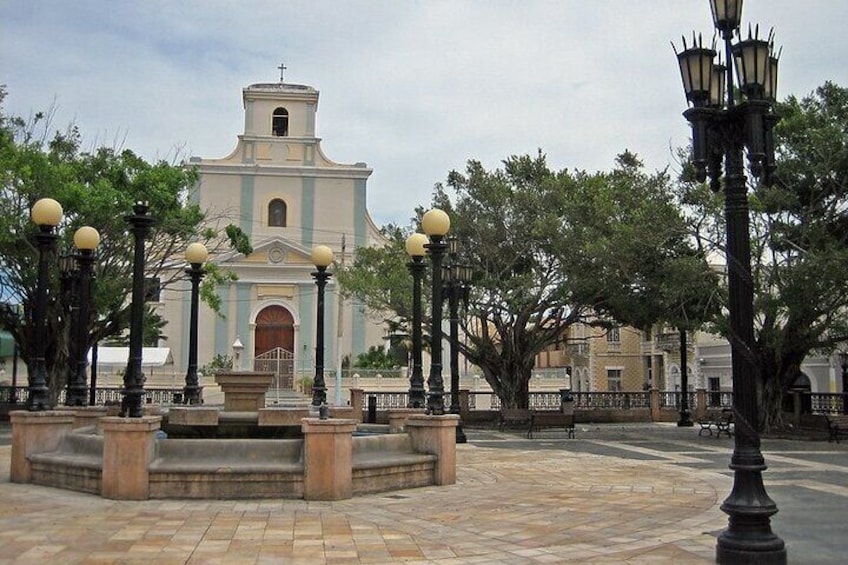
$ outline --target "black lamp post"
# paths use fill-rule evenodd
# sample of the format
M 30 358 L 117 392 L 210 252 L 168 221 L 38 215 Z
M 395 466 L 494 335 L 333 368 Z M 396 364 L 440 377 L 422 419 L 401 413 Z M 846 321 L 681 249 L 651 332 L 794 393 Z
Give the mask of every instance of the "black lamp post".
M 424 408 L 426 403 L 422 363 L 422 331 L 421 288 L 423 274 L 426 267 L 424 263 L 424 256 L 426 252 L 425 246 L 428 240 L 426 235 L 419 233 L 414 233 L 406 239 L 406 250 L 411 259 L 407 266 L 413 278 L 412 338 L 412 369 L 410 377 L 410 386 L 408 396 L 408 408 Z
M 145 295 L 144 260 L 144 248 L 145 240 L 155 222 L 154 218 L 148 214 L 148 203 L 138 202 L 134 206 L 132 215 L 125 216 L 125 220 L 130 224 L 134 239 L 134 250 L 131 309 L 130 314 L 130 338 L 128 363 L 123 379 L 121 417 L 139 417 L 143 416 L 142 405 L 142 398 L 144 394 L 144 384 L 145 378 L 142 372 L 143 322 Z
M 848 352 L 844 352 L 840 354 L 841 367 L 842 371 L 841 375 L 842 379 L 842 394 L 843 414 L 848 414 Z
M 31 218 L 39 227 L 39 231 L 35 236 L 36 242 L 39 252 L 38 275 L 37 279 L 35 303 L 32 310 L 33 334 L 34 341 L 31 346 L 30 372 L 29 370 L 27 409 L 31 411 L 40 411 L 50 408 L 47 381 L 48 383 L 45 359 L 45 350 L 47 334 L 46 322 L 47 298 L 49 280 L 48 267 L 49 256 L 54 249 L 57 237 L 53 230 L 61 221 L 63 214 L 62 206 L 55 199 L 43 198 L 34 203 L 31 212 Z
M 754 341 L 753 322 L 753 289 L 750 264 L 749 214 L 743 156 L 746 151 L 752 175 L 769 186 L 775 166 L 772 129 L 778 119 L 771 110 L 775 100 L 778 58 L 773 51 L 773 42 L 752 37 L 732 43 L 734 35 L 739 35 L 742 0 L 711 0 L 713 20 L 724 40 L 727 66 L 714 62 L 716 51 L 697 42 L 677 55 L 687 98 L 693 106 L 683 113 L 692 126 L 693 162 L 698 180 L 703 183 L 709 175 L 711 188 L 717 192 L 721 187 L 722 157 L 725 169 L 724 181 L 731 344 L 735 438 L 730 467 L 734 472 L 734 488 L 720 508 L 729 516 L 728 527 L 718 536 L 716 554 L 718 563 L 786 563 L 785 543 L 771 531 L 770 518 L 778 510 L 767 494 L 761 476 L 766 467 L 760 448 L 756 374 L 752 354 Z M 734 101 L 733 68 L 737 73 L 741 101 Z
M 86 359 L 88 347 L 91 298 L 92 270 L 95 259 L 94 251 L 100 241 L 100 236 L 97 230 L 88 226 L 83 226 L 74 233 L 74 243 L 78 251 L 74 257 L 77 263 L 75 297 L 76 307 L 72 314 L 71 329 L 73 339 L 72 356 L 68 381 L 68 388 L 66 398 L 66 404 L 70 406 L 86 406 L 89 397 L 86 379 Z
M 332 275 L 325 270 L 333 262 L 333 252 L 328 246 L 318 245 L 313 248 L 312 260 L 317 270 L 310 274 L 315 280 L 317 288 L 317 308 L 315 362 L 315 373 L 312 390 L 312 405 L 318 407 L 326 405 L 326 389 L 324 375 L 324 290 L 328 280 Z
M 688 358 L 687 333 L 685 329 L 679 329 L 680 346 L 679 350 L 680 356 L 681 384 L 681 402 L 680 406 L 679 419 L 677 423 L 677 427 L 691 427 L 695 424 L 692 419 L 689 405 L 688 378 Z
M 191 405 L 202 404 L 202 388 L 199 384 L 197 369 L 198 362 L 197 358 L 199 290 L 199 284 L 205 274 L 203 264 L 209 255 L 205 246 L 200 243 L 192 243 L 186 248 L 185 257 L 190 266 L 184 270 L 189 277 L 191 286 L 189 346 L 187 372 L 185 377 L 184 398 L 184 403 Z
M 444 384 L 442 374 L 442 262 L 443 257 L 448 245 L 443 241 L 450 228 L 450 220 L 448 215 L 442 210 L 435 208 L 425 213 L 422 219 L 422 229 L 431 241 L 424 246 L 430 253 L 432 264 L 432 302 L 431 325 L 431 365 L 427 383 L 428 387 L 427 413 L 433 415 L 441 415 L 445 414 L 444 397 Z
M 459 386 L 459 300 L 467 301 L 468 291 L 468 283 L 470 279 L 470 269 L 458 263 L 458 240 L 454 237 L 449 237 L 447 241 L 448 245 L 448 256 L 449 260 L 445 270 L 447 280 L 443 289 L 449 300 L 450 354 L 450 376 L 451 396 L 450 413 L 460 415 Z M 456 429 L 456 443 L 466 443 L 467 439 L 460 423 Z

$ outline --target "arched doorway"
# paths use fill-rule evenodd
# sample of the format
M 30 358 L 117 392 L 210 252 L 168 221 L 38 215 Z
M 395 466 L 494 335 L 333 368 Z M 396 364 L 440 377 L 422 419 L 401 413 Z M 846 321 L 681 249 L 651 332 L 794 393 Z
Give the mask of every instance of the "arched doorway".
M 289 310 L 279 305 L 269 305 L 259 312 L 255 320 L 254 349 L 254 370 L 264 372 L 272 372 L 276 374 L 277 387 L 289 390 L 293 389 L 294 318 Z

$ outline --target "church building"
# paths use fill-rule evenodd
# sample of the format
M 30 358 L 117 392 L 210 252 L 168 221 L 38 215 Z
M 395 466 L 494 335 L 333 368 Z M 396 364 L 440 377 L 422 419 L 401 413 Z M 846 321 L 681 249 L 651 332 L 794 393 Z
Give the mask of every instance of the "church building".
M 190 158 L 199 173 L 199 186 L 194 198 L 219 230 L 232 223 L 248 234 L 254 251 L 248 256 L 233 252 L 209 257 L 221 268 L 236 272 L 238 280 L 218 288 L 223 318 L 201 304 L 199 323 L 198 362 L 201 367 L 216 355 L 236 356 L 235 369 L 280 371 L 284 387 L 292 386 L 299 376 L 312 376 L 314 364 L 317 295 L 311 253 L 314 245 L 325 244 L 333 250 L 336 263 L 352 261 L 355 248 L 385 243 L 366 209 L 367 180 L 372 172 L 365 163 L 338 164 L 324 155 L 316 130 L 319 91 L 309 86 L 281 82 L 253 84 L 243 89 L 244 129 L 232 154 L 220 159 Z M 383 344 L 384 331 L 378 318 L 370 317 L 361 304 L 341 299 L 333 277 L 325 289 L 325 370 L 333 372 L 344 355 L 353 360 L 370 346 Z M 172 348 L 176 367 L 187 366 L 190 302 L 187 287 L 163 292 L 161 312 L 169 322 L 165 329 L 168 339 L 162 344 Z

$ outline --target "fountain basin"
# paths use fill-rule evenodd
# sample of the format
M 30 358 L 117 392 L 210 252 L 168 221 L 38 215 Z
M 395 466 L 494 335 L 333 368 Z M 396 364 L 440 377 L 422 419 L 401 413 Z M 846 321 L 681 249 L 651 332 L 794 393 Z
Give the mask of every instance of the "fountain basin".
M 102 417 L 97 425 L 72 429 L 73 415 L 66 412 L 46 418 L 43 413 L 13 412 L 12 482 L 37 484 L 97 494 L 108 498 L 138 500 L 154 498 L 288 498 L 312 500 L 338 500 L 357 495 L 431 485 L 455 484 L 455 436 L 456 416 L 411 415 L 402 434 L 357 436 L 355 420 L 302 418 L 300 424 L 301 439 L 195 439 L 162 437 L 159 415 L 136 418 Z M 45 432 L 56 441 L 44 442 Z M 226 420 L 237 416 L 218 414 Z

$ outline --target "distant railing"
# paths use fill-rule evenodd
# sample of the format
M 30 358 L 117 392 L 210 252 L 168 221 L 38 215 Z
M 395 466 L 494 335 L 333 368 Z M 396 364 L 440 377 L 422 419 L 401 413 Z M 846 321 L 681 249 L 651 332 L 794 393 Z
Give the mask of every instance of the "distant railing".
M 814 414 L 837 414 L 846 413 L 845 409 L 848 404 L 848 395 L 841 393 L 802 393 L 802 408 L 804 404 L 803 397 L 809 395 L 810 401 L 809 411 Z
M 366 399 L 366 407 L 370 397 L 376 397 L 376 410 L 387 410 L 407 407 L 408 403 L 408 391 L 374 391 L 372 392 L 365 392 L 364 395 Z M 446 393 L 446 399 L 448 396 Z
M 583 392 L 573 393 L 575 409 L 625 409 L 623 410 L 650 408 L 650 391 L 644 391 L 642 392 Z
M 650 408 L 650 392 L 571 392 L 571 396 L 573 400 L 575 409 L 589 410 L 594 409 L 635 409 Z M 555 391 L 531 392 L 529 396 L 529 408 L 536 410 L 554 410 L 559 408 L 561 403 L 560 393 Z M 479 402 L 479 398 L 485 398 L 491 410 L 500 410 L 501 406 L 500 399 L 492 392 L 469 392 L 469 409 L 474 410 L 485 403 Z
M 174 404 L 175 400 L 180 400 L 183 393 L 183 388 L 145 388 L 144 402 L 148 404 L 163 405 Z M 17 405 L 26 406 L 28 395 L 28 388 L 24 386 L 13 387 L 9 386 L 0 386 L 0 403 L 11 404 L 13 397 Z M 114 403 L 120 403 L 123 397 L 121 393 L 122 387 L 97 387 L 95 391 L 95 405 L 102 405 Z M 62 389 L 57 402 L 58 406 L 64 405 L 66 390 Z

